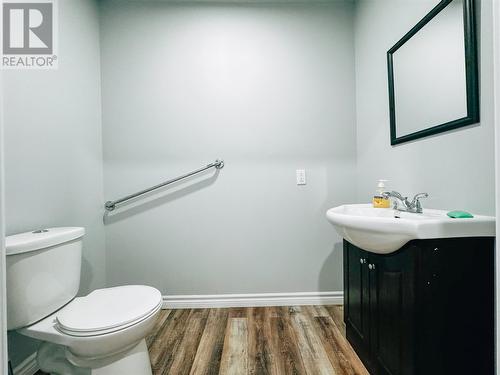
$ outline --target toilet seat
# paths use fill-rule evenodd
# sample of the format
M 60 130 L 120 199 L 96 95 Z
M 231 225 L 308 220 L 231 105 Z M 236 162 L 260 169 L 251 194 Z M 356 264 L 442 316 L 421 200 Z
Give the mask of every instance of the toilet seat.
M 84 297 L 76 298 L 57 313 L 55 321 L 55 328 L 62 333 L 73 336 L 84 337 L 103 335 L 121 330 L 147 319 L 158 311 L 162 303 L 161 293 L 156 289 L 148 286 L 136 285 L 123 286 L 96 290 Z

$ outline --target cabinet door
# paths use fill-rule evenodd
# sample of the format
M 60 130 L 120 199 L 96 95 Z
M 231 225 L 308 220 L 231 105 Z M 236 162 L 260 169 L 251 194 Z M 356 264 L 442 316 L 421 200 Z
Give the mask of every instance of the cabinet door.
M 371 294 L 370 305 L 371 327 L 371 349 L 380 375 L 409 375 L 414 374 L 414 334 L 415 266 L 414 259 L 419 249 L 409 246 L 393 254 L 372 256 L 369 266 Z
M 495 374 L 494 363 L 494 300 L 494 263 L 494 238 L 452 238 L 421 241 L 422 257 L 419 266 L 418 289 L 418 339 L 417 362 L 418 374 L 432 375 L 451 374 L 473 374 L 490 375 Z M 465 296 L 473 296 L 472 303 L 459 303 Z
M 345 295 L 346 299 L 345 304 L 345 314 L 344 318 L 349 335 L 355 335 L 354 339 L 360 344 L 369 345 L 369 294 L 368 263 L 367 254 L 344 240 L 344 265 L 345 269 L 344 273 L 345 277 L 344 282 Z

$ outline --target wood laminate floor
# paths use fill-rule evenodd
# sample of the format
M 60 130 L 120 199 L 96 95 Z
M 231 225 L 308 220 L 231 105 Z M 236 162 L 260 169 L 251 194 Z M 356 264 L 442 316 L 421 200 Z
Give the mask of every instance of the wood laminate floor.
M 151 335 L 147 337 L 147 341 L 154 375 L 173 374 L 177 375 L 204 374 L 271 374 L 275 375 L 302 374 L 314 375 L 329 374 L 342 375 L 369 374 L 345 338 L 342 306 L 293 306 L 288 307 L 231 308 L 227 309 L 204 309 L 162 310 Z
M 148 346 L 154 375 L 170 374 L 175 375 L 209 374 L 234 375 L 246 374 L 253 375 L 269 374 L 276 375 L 323 375 L 370 375 L 367 371 L 345 338 L 345 329 L 342 306 L 293 306 L 287 307 L 165 310 L 161 311 L 153 331 L 146 339 Z

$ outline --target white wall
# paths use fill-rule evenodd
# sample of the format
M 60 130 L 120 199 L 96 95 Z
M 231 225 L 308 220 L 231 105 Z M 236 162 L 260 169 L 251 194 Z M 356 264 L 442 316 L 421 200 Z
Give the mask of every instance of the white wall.
M 0 372 L 7 373 L 8 364 L 7 343 L 7 335 L 6 331 L 7 327 L 6 308 L 6 271 L 5 266 L 6 262 L 5 253 L 5 212 L 4 207 L 5 203 L 4 194 L 4 157 L 3 152 L 4 148 L 3 117 L 4 110 L 3 101 L 3 72 L 0 72 L 0 298 Z
M 94 0 L 59 1 L 59 69 L 55 71 L 6 71 L 4 75 L 5 116 L 5 160 L 6 212 L 7 235 L 49 226 L 84 226 L 87 231 L 84 246 L 81 292 L 83 293 L 105 284 L 105 265 L 104 232 L 102 218 L 103 185 L 102 180 L 102 153 L 101 130 L 98 7 Z M 29 344 L 18 335 L 10 335 L 10 356 L 15 365 L 35 348 L 35 344 Z
M 500 234 L 500 2 L 494 2 L 493 10 L 494 28 L 493 38 L 494 52 L 494 92 L 495 114 L 495 142 L 496 182 L 496 232 Z M 497 374 L 500 363 L 500 331 L 499 327 L 500 315 L 500 300 L 499 296 L 500 286 L 500 258 L 499 254 L 500 248 L 498 241 L 496 241 L 496 327 L 496 356 Z
M 216 178 L 210 173 L 155 196 L 155 200 L 112 214 L 106 227 L 107 255 L 108 284 L 141 283 L 152 284 L 168 295 L 318 291 L 342 291 L 341 241 L 324 217 L 326 209 L 355 199 L 355 125 L 352 2 L 297 4 L 189 4 L 112 0 L 102 2 L 101 21 L 105 197 L 113 199 L 198 167 L 219 157 L 225 158 L 226 166 Z M 308 177 L 308 186 L 295 186 L 296 168 L 306 168 Z
M 406 192 L 428 191 L 432 196 L 426 206 L 467 209 L 480 213 L 494 213 L 494 187 L 490 0 L 482 2 L 482 124 L 395 147 L 390 147 L 385 52 L 435 4 L 438 0 L 360 0 L 355 8 L 350 2 L 296 4 L 186 3 L 104 0 L 100 2 L 103 106 L 104 168 L 105 198 L 112 199 L 153 184 L 223 156 L 227 165 L 215 178 L 209 173 L 109 216 L 106 227 L 106 257 L 104 249 L 101 134 L 98 8 L 93 0 L 60 0 L 60 69 L 53 72 L 7 72 L 5 81 L 7 234 L 53 225 L 84 225 L 86 229 L 82 293 L 105 284 L 146 283 L 160 288 L 165 295 L 314 291 L 342 290 L 341 241 L 323 216 L 327 208 L 347 202 L 370 201 L 378 177 L 391 178 L 391 187 Z M 16 365 L 34 347 L 14 336 L 10 341 L 11 356 Z M 295 186 L 296 168 L 307 168 L 308 186 Z
M 368 201 L 373 193 L 377 178 L 389 178 L 389 187 L 408 195 L 424 191 L 430 193 L 430 198 L 424 202 L 423 206 L 447 209 L 462 209 L 485 214 L 495 214 L 493 97 L 492 42 L 491 0 L 478 1 L 478 20 L 481 36 L 480 68 L 481 72 L 481 124 L 392 147 L 390 143 L 386 52 L 438 2 L 425 0 L 361 0 L 356 3 L 355 29 L 358 174 L 358 197 L 360 201 Z

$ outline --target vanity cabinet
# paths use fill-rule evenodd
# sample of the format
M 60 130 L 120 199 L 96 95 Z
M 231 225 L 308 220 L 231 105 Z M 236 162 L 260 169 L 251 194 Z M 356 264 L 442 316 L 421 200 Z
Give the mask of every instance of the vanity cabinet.
M 494 238 L 455 238 L 411 241 L 398 251 L 388 254 L 373 254 L 344 241 L 344 316 L 347 338 L 372 375 L 397 375 L 494 374 Z

